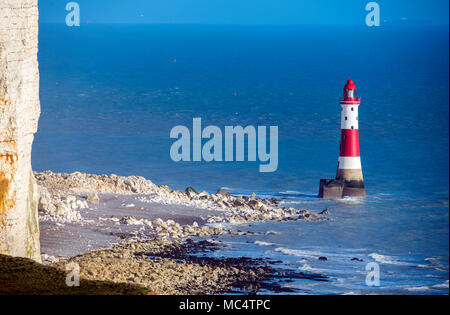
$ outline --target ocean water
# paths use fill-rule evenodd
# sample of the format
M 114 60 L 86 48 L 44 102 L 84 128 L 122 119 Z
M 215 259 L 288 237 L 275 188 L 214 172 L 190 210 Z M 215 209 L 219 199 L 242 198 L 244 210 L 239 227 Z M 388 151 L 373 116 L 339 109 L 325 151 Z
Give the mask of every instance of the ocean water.
M 252 224 L 244 228 L 258 233 L 253 235 L 220 238 L 227 246 L 214 255 L 240 255 L 275 258 L 283 261 L 285 267 L 305 272 L 326 274 L 329 282 L 298 281 L 288 284 L 306 293 L 402 293 L 409 294 L 448 293 L 449 265 L 449 64 L 448 29 L 430 26 L 395 26 L 372 29 L 365 27 L 173 25 L 86 25 L 76 28 L 55 24 L 41 24 L 39 53 L 42 113 L 33 148 L 33 169 L 63 172 L 114 173 L 120 175 L 139 175 L 180 190 L 188 186 L 213 192 L 222 186 L 237 194 L 257 193 L 282 198 L 284 204 L 320 211 L 327 207 L 332 213 L 330 220 L 318 223 L 297 222 Z M 259 162 L 173 162 L 170 157 L 170 130 L 177 125 L 192 126 L 193 117 L 201 117 L 203 125 L 279 126 L 279 166 L 275 173 L 258 173 Z M 355 81 L 362 101 L 359 112 L 361 156 L 368 198 L 364 200 L 351 199 L 334 201 L 316 199 L 320 178 L 333 177 L 336 170 L 340 131 L 340 109 L 338 99 L 349 76 Z M 368 287 L 365 282 L 367 262 L 378 262 L 381 274 L 380 287 Z M 318 256 L 327 256 L 328 262 L 318 262 Z M 364 262 L 350 261 L 354 257 L 361 258 Z

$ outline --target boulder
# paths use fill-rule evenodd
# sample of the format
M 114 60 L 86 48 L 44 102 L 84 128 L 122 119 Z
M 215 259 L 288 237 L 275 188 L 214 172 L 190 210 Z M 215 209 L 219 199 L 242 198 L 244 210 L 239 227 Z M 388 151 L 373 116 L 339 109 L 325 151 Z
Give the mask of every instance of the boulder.
M 227 197 L 231 196 L 231 194 L 223 189 L 219 189 L 216 193 L 216 195 L 223 196 L 223 197 Z
M 253 199 L 250 199 L 247 203 L 247 204 L 250 208 L 255 210 L 260 208 L 261 207 L 261 203 L 257 200 Z
M 191 188 L 190 186 L 186 188 L 185 192 L 187 196 L 191 198 L 197 195 L 198 194 L 196 190 L 192 187 Z
M 207 200 L 209 198 L 209 194 L 205 191 L 203 191 L 198 194 L 198 198 L 201 200 Z

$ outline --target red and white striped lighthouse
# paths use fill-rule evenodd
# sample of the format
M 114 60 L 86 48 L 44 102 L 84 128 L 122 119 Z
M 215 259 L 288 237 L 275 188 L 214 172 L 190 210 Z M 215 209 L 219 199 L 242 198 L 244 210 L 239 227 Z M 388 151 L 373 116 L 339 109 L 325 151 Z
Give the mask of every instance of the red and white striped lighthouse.
M 344 96 L 340 99 L 341 113 L 341 133 L 340 150 L 337 171 L 335 180 L 321 180 L 319 193 L 319 197 L 328 198 L 344 197 L 349 196 L 363 197 L 366 195 L 364 185 L 361 163 L 359 144 L 359 129 L 358 110 L 361 100 L 356 93 L 356 87 L 353 81 L 349 79 L 344 88 Z

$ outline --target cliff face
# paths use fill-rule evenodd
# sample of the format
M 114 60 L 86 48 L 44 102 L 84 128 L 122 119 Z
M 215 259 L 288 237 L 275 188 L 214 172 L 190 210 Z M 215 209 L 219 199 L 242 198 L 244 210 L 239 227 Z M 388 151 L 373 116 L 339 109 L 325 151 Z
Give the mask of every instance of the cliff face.
M 39 232 L 37 214 L 37 187 L 31 169 L 31 148 L 40 113 L 39 92 L 39 77 L 37 57 L 38 31 L 38 13 L 37 0 L 0 0 L 0 254 L 27 257 L 40 261 Z

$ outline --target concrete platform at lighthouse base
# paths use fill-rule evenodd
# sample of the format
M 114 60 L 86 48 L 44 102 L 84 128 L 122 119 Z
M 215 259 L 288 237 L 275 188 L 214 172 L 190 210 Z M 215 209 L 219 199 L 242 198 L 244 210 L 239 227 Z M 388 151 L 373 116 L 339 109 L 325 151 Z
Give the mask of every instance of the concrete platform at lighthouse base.
M 319 194 L 318 198 L 330 199 L 334 199 L 346 197 L 366 197 L 366 194 L 364 184 L 362 181 L 347 181 L 340 179 L 321 179 L 320 182 Z

